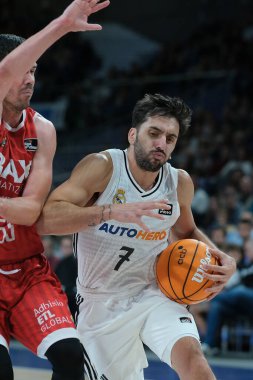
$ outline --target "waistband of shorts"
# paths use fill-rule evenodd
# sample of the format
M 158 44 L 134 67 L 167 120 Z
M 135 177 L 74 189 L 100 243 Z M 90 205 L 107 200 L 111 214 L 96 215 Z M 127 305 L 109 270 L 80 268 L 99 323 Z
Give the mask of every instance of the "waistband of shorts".
M 105 301 L 109 299 L 113 299 L 117 300 L 126 299 L 137 296 L 138 295 L 144 291 L 144 290 L 149 286 L 145 285 L 142 287 L 137 287 L 130 289 L 126 291 L 116 292 L 114 292 L 110 290 L 105 290 L 101 291 L 101 290 L 83 287 L 80 283 L 77 283 L 77 294 L 81 295 L 83 298 L 93 300 L 98 302 L 99 301 Z

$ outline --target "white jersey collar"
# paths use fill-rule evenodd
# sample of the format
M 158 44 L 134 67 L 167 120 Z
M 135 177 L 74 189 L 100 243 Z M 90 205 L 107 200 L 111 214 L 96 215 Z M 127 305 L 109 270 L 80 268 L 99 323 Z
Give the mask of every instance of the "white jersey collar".
M 159 187 L 162 181 L 163 175 L 163 168 L 162 166 L 159 172 L 158 178 L 154 187 L 147 191 L 142 188 L 135 180 L 130 170 L 127 154 L 127 150 L 124 150 L 123 152 L 124 156 L 125 168 L 128 176 L 131 182 L 136 189 L 143 194 L 140 196 L 144 197 L 148 196 L 154 193 Z

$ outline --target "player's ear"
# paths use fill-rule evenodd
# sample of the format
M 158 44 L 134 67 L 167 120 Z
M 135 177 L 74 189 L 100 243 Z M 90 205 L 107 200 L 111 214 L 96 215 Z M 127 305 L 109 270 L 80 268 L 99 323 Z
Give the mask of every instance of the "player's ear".
M 128 133 L 128 140 L 130 145 L 134 144 L 136 140 L 137 131 L 136 128 L 131 128 Z

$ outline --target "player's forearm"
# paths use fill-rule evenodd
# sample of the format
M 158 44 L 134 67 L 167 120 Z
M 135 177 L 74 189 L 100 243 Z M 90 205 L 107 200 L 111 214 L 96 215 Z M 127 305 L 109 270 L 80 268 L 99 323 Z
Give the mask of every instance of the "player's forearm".
M 211 248 L 217 248 L 213 242 L 200 230 L 197 228 L 195 228 L 192 233 L 190 237 L 188 238 L 190 238 L 202 241 L 203 242 L 209 246 Z
M 170 239 L 171 241 L 175 241 L 183 239 L 194 239 L 199 240 L 205 243 L 211 248 L 216 248 L 216 247 L 212 242 L 201 230 L 196 227 L 197 228 L 195 228 L 187 233 L 184 232 L 180 233 L 174 229 L 173 228 L 171 232 Z
M 32 199 L 26 199 L 23 197 L 20 198 L 19 197 L 15 198 L 0 198 L 0 216 L 4 219 L 13 224 L 16 224 L 30 226 L 34 224 L 38 218 L 42 207 L 42 205 L 38 202 Z
M 110 210 L 108 207 L 101 206 L 81 207 L 62 201 L 56 201 L 46 204 L 37 223 L 37 230 L 39 234 L 46 235 L 51 235 L 49 234 L 58 235 L 71 234 L 83 230 L 89 226 L 94 226 L 109 218 Z

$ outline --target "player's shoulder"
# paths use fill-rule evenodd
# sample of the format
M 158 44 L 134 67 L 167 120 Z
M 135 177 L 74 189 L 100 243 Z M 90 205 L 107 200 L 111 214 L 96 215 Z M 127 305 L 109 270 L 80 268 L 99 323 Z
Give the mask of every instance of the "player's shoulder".
M 98 172 L 105 175 L 112 171 L 113 166 L 112 159 L 110 155 L 107 151 L 101 151 L 103 152 L 96 153 L 92 153 L 86 156 L 75 166 L 78 171 L 81 167 L 82 170 L 84 166 L 86 168 L 88 169 L 92 172 Z
M 46 118 L 39 113 L 35 111 L 34 112 L 33 117 L 33 121 L 35 125 L 37 134 L 39 138 L 44 138 L 51 139 L 49 138 L 55 139 L 56 137 L 56 133 L 54 125 L 51 121 Z
M 185 198 L 187 194 L 188 195 L 192 195 L 194 191 L 193 182 L 188 172 L 182 169 L 178 169 L 178 195 L 181 200 Z
M 102 192 L 110 180 L 113 170 L 112 160 L 111 159 L 107 152 L 102 152 L 98 153 L 93 153 L 86 156 L 76 165 L 71 174 L 70 180 L 75 181 L 79 184 L 82 183 L 86 186 L 90 186 L 95 188 L 97 190 L 94 192 Z
M 177 169 L 178 171 L 178 179 L 179 185 L 184 185 L 188 183 L 192 183 L 192 180 L 189 174 L 186 170 L 182 169 Z
M 45 127 L 51 129 L 55 129 L 55 128 L 52 122 L 40 114 L 41 113 L 35 112 L 34 114 L 34 118 L 33 118 L 36 125 L 37 126 L 45 128 Z
M 112 162 L 112 160 L 110 154 L 106 151 L 100 151 L 102 152 L 87 154 L 89 155 L 85 156 L 81 162 L 98 163 L 98 164 L 107 166 L 109 163 L 109 166 Z

